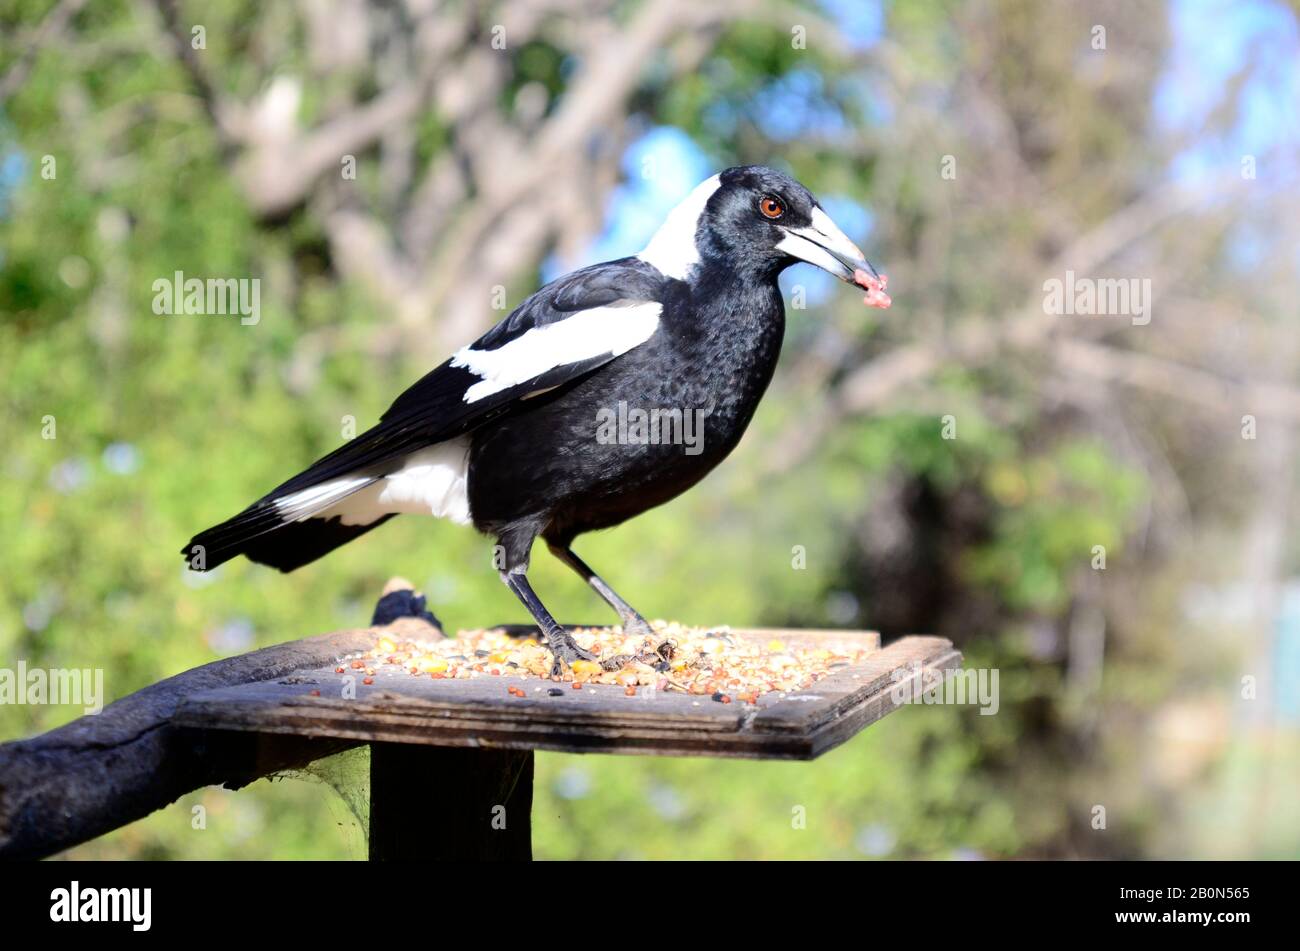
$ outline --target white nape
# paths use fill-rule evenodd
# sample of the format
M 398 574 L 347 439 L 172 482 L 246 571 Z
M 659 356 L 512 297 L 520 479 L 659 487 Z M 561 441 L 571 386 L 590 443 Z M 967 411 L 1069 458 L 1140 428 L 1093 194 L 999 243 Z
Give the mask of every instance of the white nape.
M 646 246 L 636 257 L 650 264 L 666 276 L 680 280 L 686 280 L 692 267 L 699 263 L 700 258 L 695 239 L 699 221 L 708 201 L 720 185 L 719 175 L 714 175 L 694 188 L 684 200 L 672 210 Z
M 534 379 L 553 369 L 605 355 L 618 356 L 649 339 L 657 329 L 662 306 L 657 302 L 621 301 L 610 305 L 579 311 L 559 321 L 531 329 L 500 347 L 490 350 L 463 348 L 452 357 L 451 366 L 466 368 L 483 379 L 469 387 L 464 395 L 464 402 L 474 402 L 487 396 Z

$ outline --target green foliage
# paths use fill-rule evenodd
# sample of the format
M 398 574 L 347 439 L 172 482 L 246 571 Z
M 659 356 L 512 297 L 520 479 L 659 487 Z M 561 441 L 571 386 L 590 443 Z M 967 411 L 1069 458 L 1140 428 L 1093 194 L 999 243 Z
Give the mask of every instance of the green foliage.
M 0 175 L 0 533 L 0 664 L 103 668 L 111 699 L 217 657 L 365 622 L 386 578 L 411 577 L 450 629 L 528 618 L 491 569 L 489 542 L 456 525 L 403 517 L 302 571 L 283 576 L 239 559 L 202 578 L 183 571 L 180 545 L 339 443 L 345 416 L 364 429 L 427 365 L 400 348 L 376 347 L 393 317 L 331 258 L 322 208 L 310 203 L 281 219 L 260 222 L 249 207 L 191 83 L 134 5 L 91 3 L 77 21 L 82 44 L 47 49 L 0 119 Z M 1095 545 L 1113 562 L 1134 556 L 1135 523 L 1153 495 L 1148 473 L 1089 427 L 1055 416 L 1036 377 L 1012 354 L 985 370 L 946 371 L 877 413 L 843 417 L 805 458 L 777 472 L 784 435 L 827 412 L 826 382 L 794 377 L 826 326 L 836 329 L 833 381 L 887 351 L 903 333 L 847 296 L 808 314 L 792 313 L 788 352 L 773 390 L 736 455 L 690 494 L 613 532 L 581 538 L 577 549 L 647 614 L 697 624 L 881 625 L 869 545 L 882 500 L 900 486 L 939 499 L 941 539 L 908 578 L 942 570 L 947 604 L 910 615 L 962 639 L 968 665 L 1000 672 L 1000 714 L 938 705 L 905 709 L 813 764 L 539 754 L 534 830 L 539 857 L 712 858 L 997 857 L 1112 853 L 1110 842 L 1072 838 L 1095 801 L 1121 802 L 1128 852 L 1178 854 L 1186 847 L 1155 823 L 1162 800 L 1142 783 L 1142 755 L 1124 731 L 1188 683 L 1222 686 L 1225 652 L 1179 667 L 1172 621 L 1131 610 L 1108 636 L 1105 685 L 1094 695 L 1071 685 L 1058 648 L 1038 643 L 1065 630 L 1090 583 Z M 1128 198 L 1123 172 L 1157 160 L 1142 149 L 1147 95 L 1103 109 L 1045 36 L 1041 4 L 998 4 L 988 31 L 967 30 L 966 6 L 937 1 L 888 4 L 892 41 L 883 58 L 904 64 L 906 113 L 859 61 L 850 70 L 826 44 L 795 50 L 786 31 L 759 17 L 731 22 L 700 67 L 677 77 L 656 60 L 633 98 L 633 123 L 677 125 L 717 159 L 784 163 L 826 194 L 852 195 L 880 207 L 875 242 L 914 264 L 915 317 L 940 336 L 1004 313 L 1008 287 L 1034 287 L 1023 258 Z M 144 820 L 73 851 L 78 856 L 152 858 L 362 858 L 359 823 L 326 785 L 292 779 L 195 793 Z M 222 87 L 247 98 L 259 93 L 262 28 L 290 36 L 278 65 L 290 72 L 307 56 L 290 9 L 241 2 L 208 5 L 206 61 Z M 989 80 L 1007 91 L 1007 126 L 1041 152 L 1025 197 L 975 188 L 997 167 L 962 121 L 978 113 L 960 99 L 991 63 Z M 248 275 L 262 280 L 261 321 L 153 314 L 154 280 L 185 275 Z M 541 84 L 553 108 L 573 74 L 573 59 L 544 32 L 514 52 L 514 74 L 499 96 L 508 105 L 527 83 Z M 600 621 L 606 610 L 574 575 L 538 551 L 533 583 L 562 620 Z M 839 138 L 771 137 L 772 89 L 799 88 L 809 111 L 830 110 L 845 123 Z M 30 736 L 76 717 L 72 707 L 0 706 L 0 738 Z M 407 128 L 421 162 L 446 154 L 453 133 L 431 109 Z M 322 119 L 350 76 L 305 86 L 300 115 Z M 936 199 L 932 158 L 964 145 L 961 178 Z M 357 183 L 367 196 L 384 191 L 386 170 L 369 154 L 359 163 Z M 1218 820 L 1218 802 L 1201 793 L 1188 806 L 1200 829 Z M 47 4 L 21 2 L 0 23 L 35 22 Z M 1089 714 L 1102 705 L 1116 730 L 1102 741 Z M 1073 200 L 1045 226 L 1038 205 Z M 972 511 L 970 532 L 953 532 L 960 506 Z M 1067 104 L 1058 116 L 1033 113 L 1043 100 Z M 937 219 L 943 236 L 934 249 L 921 238 Z M 1234 770 L 1264 755 L 1255 749 L 1230 760 Z M 58 161 L 53 181 L 40 175 L 44 155 Z M 197 805 L 208 811 L 205 831 L 191 825 Z M 18 53 L 6 44 L 0 74 Z

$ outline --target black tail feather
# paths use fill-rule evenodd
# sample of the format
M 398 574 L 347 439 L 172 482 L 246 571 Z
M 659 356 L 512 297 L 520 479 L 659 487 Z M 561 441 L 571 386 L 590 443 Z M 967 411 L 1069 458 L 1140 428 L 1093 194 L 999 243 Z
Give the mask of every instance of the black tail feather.
M 194 571 L 208 571 L 241 554 L 256 562 L 288 572 L 309 563 L 378 526 L 394 516 L 388 514 L 368 524 L 344 525 L 340 518 L 309 518 L 302 521 L 283 522 L 255 506 L 236 516 L 197 535 L 180 551 Z
M 316 560 L 338 547 L 349 542 L 384 523 L 394 515 L 388 514 L 371 523 L 362 525 L 345 525 L 337 517 L 329 519 L 312 518 L 299 522 L 294 522 L 254 539 L 242 551 L 250 560 L 288 572 Z

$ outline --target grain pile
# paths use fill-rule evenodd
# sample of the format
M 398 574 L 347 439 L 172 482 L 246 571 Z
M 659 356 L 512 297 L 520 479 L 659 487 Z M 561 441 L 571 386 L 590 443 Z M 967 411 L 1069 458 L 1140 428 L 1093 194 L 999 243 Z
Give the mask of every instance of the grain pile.
M 504 687 L 512 696 L 526 696 L 518 680 L 544 681 L 552 685 L 550 696 L 558 695 L 554 683 L 564 683 L 570 690 L 597 685 L 617 686 L 630 696 L 642 688 L 681 692 L 725 703 L 735 701 L 753 703 L 762 695 L 775 692 L 782 694 L 807 688 L 837 669 L 861 663 L 871 651 L 851 642 L 818 641 L 795 645 L 774 638 L 763 642 L 733 634 L 729 628 L 691 628 L 674 622 L 654 621 L 651 636 L 625 635 L 620 628 L 576 628 L 571 631 L 578 645 L 596 655 L 598 662 L 578 660 L 555 682 L 550 677 L 551 653 L 535 638 L 514 638 L 500 628 L 463 631 L 454 639 L 426 640 L 385 636 L 374 649 L 337 669 L 363 671 L 368 684 L 378 668 L 402 668 L 410 675 L 436 679 L 511 678 Z

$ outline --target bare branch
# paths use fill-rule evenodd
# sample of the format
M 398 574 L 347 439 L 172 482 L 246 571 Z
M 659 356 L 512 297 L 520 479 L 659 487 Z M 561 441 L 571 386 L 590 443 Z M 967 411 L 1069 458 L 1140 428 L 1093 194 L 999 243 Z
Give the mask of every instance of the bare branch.
M 1203 368 L 1191 367 L 1137 351 L 1125 350 L 1080 340 L 1062 339 L 1055 344 L 1054 357 L 1064 369 L 1110 383 L 1120 383 L 1141 388 L 1218 413 L 1228 412 L 1280 418 L 1289 422 L 1300 422 L 1300 389 L 1280 383 L 1230 380 Z
M 207 66 L 193 47 L 188 28 L 182 20 L 177 0 L 155 0 L 167 34 L 171 37 L 177 57 L 189 76 L 212 123 L 224 153 L 228 156 L 239 147 L 238 127 L 240 122 L 238 105 L 226 95 L 208 73 Z

